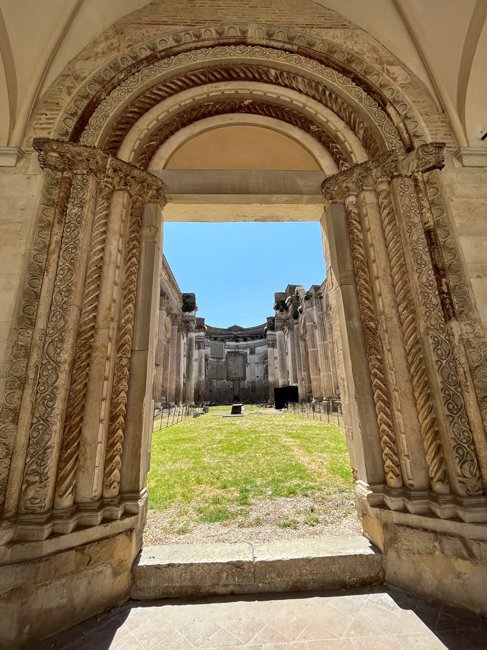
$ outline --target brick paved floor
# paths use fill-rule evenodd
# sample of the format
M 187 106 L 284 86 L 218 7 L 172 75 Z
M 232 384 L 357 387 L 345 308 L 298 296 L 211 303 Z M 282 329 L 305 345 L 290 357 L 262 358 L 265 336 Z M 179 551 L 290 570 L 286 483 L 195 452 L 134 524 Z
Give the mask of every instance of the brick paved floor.
M 196 601 L 167 601 L 155 603 L 132 602 L 72 628 L 66 632 L 28 646 L 32 649 L 92 650 L 96 649 L 139 650 L 143 648 L 175 650 L 242 648 L 249 650 L 409 650 L 415 648 L 431 650 L 446 648 L 457 650 L 487 648 L 487 620 L 471 613 L 430 603 L 392 588 L 382 586 L 358 591 L 216 598 Z

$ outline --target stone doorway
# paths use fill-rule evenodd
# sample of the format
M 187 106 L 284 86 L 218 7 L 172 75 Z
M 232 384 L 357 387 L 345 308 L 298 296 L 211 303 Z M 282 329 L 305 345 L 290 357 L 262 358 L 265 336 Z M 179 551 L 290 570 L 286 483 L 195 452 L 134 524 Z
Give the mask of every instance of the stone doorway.
M 61 580 L 74 601 L 81 585 L 98 595 L 82 616 L 125 598 L 145 516 L 155 318 L 162 220 L 183 207 L 206 218 L 212 193 L 202 202 L 189 191 L 190 201 L 173 201 L 156 172 L 171 151 L 198 134 L 202 122 L 230 116 L 280 130 L 307 146 L 325 175 L 320 203 L 304 188 L 294 195 L 268 184 L 266 194 L 284 197 L 280 205 L 267 201 L 240 203 L 238 215 L 266 219 L 278 209 L 283 220 L 313 205 L 321 219 L 329 252 L 347 383 L 357 497 L 365 532 L 385 552 L 387 579 L 431 595 L 438 595 L 480 610 L 484 607 L 485 568 L 480 560 L 485 545 L 487 450 L 484 427 L 486 417 L 485 339 L 456 243 L 443 184 L 445 147 L 432 141 L 440 133 L 447 142 L 446 166 L 452 168 L 451 135 L 426 91 L 409 76 L 402 87 L 362 58 L 327 38 L 281 26 L 220 24 L 147 37 L 106 63 L 97 63 L 68 99 L 61 79 L 53 84 L 35 115 L 26 141 L 35 173 L 42 176 L 42 189 L 35 197 L 39 208 L 12 340 L 1 415 L 0 501 L 2 509 L 2 562 L 20 573 L 25 562 L 32 562 L 29 623 L 39 619 L 39 604 L 49 588 L 33 565 L 40 559 L 73 567 Z M 60 620 L 71 618 L 77 607 L 68 597 L 56 613 Z

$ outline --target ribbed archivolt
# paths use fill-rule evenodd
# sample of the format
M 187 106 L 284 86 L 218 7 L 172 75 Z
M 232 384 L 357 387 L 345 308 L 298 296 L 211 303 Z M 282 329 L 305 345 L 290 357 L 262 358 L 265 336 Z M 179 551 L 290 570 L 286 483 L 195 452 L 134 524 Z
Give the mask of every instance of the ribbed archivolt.
M 130 364 L 135 317 L 135 311 L 140 244 L 143 204 L 139 198 L 134 197 L 131 202 L 127 248 L 122 293 L 122 302 L 116 346 L 116 352 L 108 434 L 106 450 L 103 493 L 104 497 L 113 497 L 118 495 L 120 487 L 121 470 L 129 380 Z
M 346 201 L 347 219 L 352 250 L 358 297 L 364 332 L 367 354 L 380 437 L 386 481 L 388 486 L 396 488 L 402 486 L 402 480 L 398 452 L 395 437 L 390 403 L 384 370 L 384 364 L 377 335 L 378 331 L 373 300 L 368 271 L 365 247 L 362 234 L 357 204 L 355 196 L 349 196 Z
M 90 252 L 79 328 L 70 387 L 57 479 L 55 504 L 57 508 L 67 507 L 73 503 L 79 452 L 85 406 L 96 325 L 103 268 L 103 263 L 110 211 L 111 190 L 109 186 L 102 185 L 98 197 L 92 234 L 90 244 Z
M 390 189 L 388 185 L 378 189 L 377 194 L 389 259 L 394 289 L 397 301 L 400 320 L 402 327 L 407 358 L 411 376 L 413 392 L 415 398 L 431 484 L 433 490 L 440 493 L 449 493 L 449 487 L 447 474 L 441 441 L 426 370 L 423 359 L 423 352 L 417 326 L 417 319 L 414 311 L 407 270 L 402 250 L 390 194 Z

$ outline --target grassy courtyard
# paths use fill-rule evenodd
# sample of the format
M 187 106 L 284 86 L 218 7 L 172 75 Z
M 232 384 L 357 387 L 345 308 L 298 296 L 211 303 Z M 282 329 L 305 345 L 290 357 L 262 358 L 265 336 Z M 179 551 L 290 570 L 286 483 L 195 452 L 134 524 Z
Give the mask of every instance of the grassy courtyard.
M 223 417 L 230 407 L 211 407 L 209 414 L 186 420 L 169 428 L 154 430 L 149 478 L 149 514 L 150 540 L 155 543 L 176 537 L 182 541 L 196 531 L 231 528 L 248 529 L 273 526 L 277 529 L 322 528 L 332 524 L 339 509 L 347 516 L 353 513 L 352 478 L 343 429 L 296 415 L 246 407 L 244 418 Z

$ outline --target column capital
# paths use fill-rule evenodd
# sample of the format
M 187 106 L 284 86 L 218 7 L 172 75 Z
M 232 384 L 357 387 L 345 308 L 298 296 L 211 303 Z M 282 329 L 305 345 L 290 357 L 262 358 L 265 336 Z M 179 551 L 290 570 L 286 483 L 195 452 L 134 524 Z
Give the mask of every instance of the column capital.
M 146 203 L 158 203 L 163 207 L 166 202 L 163 182 L 157 177 L 122 160 L 106 154 L 97 148 L 48 138 L 34 138 L 33 147 L 39 154 L 38 158 L 41 168 L 47 168 L 55 171 L 77 175 L 92 175 L 113 191 L 127 191 L 131 197 L 136 197 Z
M 33 141 L 33 147 L 39 154 L 38 158 L 41 168 L 47 168 L 55 171 L 64 172 L 68 172 L 72 174 L 87 174 L 96 176 L 101 181 L 105 175 L 108 162 L 108 155 L 96 148 L 48 138 L 35 138 Z
M 444 143 L 432 142 L 420 146 L 408 154 L 403 154 L 397 151 L 387 152 L 367 161 L 328 178 L 322 183 L 321 187 L 324 198 L 328 201 L 344 201 L 347 197 L 359 194 L 362 190 L 373 189 L 380 182 L 389 181 L 396 177 L 409 177 L 418 172 L 426 172 L 435 169 L 441 169 L 444 165 Z

